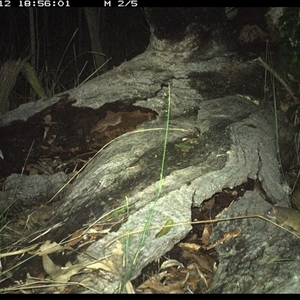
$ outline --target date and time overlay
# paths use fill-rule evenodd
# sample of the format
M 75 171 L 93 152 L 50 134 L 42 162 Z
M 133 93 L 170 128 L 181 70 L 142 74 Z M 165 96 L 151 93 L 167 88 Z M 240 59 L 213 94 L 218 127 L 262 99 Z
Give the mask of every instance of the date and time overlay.
M 75 1 L 77 2 L 70 0 L 0 0 L 0 9 L 2 8 L 17 7 L 25 8 L 34 7 L 42 7 L 46 8 L 57 7 L 77 7 L 79 2 Z M 97 2 L 97 6 L 99 7 L 103 6 L 104 7 L 139 7 L 138 0 L 104 0 L 102 1 Z

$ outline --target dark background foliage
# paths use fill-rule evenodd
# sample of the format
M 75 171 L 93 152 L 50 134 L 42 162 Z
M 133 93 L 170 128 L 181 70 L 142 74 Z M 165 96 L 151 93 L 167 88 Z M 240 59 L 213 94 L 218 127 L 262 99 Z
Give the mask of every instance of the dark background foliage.
M 72 88 L 87 78 L 96 70 L 91 49 L 91 43 L 84 8 L 34 8 L 36 40 L 36 54 L 35 69 L 43 86 L 50 95 Z M 96 76 L 104 70 L 108 70 L 144 52 L 149 42 L 149 26 L 146 20 L 143 8 L 94 8 L 99 17 L 100 33 L 100 40 L 103 52 L 101 55 L 108 61 L 105 67 L 93 75 Z M 28 8 L 9 8 L 0 10 L 0 65 L 10 59 L 24 58 L 31 53 L 30 44 L 30 21 Z M 20 74 L 15 87 L 10 98 L 11 110 L 20 104 L 32 100 L 29 91 L 30 86 L 26 83 L 26 79 Z

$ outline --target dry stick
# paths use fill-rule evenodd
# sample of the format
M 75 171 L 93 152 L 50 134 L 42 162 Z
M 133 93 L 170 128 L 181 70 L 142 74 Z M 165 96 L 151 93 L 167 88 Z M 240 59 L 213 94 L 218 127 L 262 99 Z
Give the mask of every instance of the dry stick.
M 263 216 L 259 215 L 247 215 L 243 216 L 239 216 L 227 218 L 215 219 L 202 221 L 186 222 L 179 223 L 161 226 L 155 226 L 148 229 L 149 230 L 155 230 L 160 229 L 163 227 L 165 228 L 178 226 L 189 225 L 199 224 L 214 223 L 225 221 L 229 221 L 238 219 L 255 218 L 259 218 L 264 220 L 288 232 L 292 234 L 298 238 L 300 238 L 300 236 L 288 229 L 278 224 Z M 117 241 L 122 238 L 125 237 L 135 234 L 140 233 L 144 231 L 144 229 L 140 229 L 133 231 L 124 233 L 118 237 L 108 242 L 105 246 L 105 248 L 109 247 L 109 246 Z
M 268 65 L 259 57 L 258 58 L 254 60 L 257 61 L 267 70 L 273 75 L 277 78 L 277 79 L 285 88 L 291 96 L 293 99 L 295 103 L 297 103 L 297 99 L 294 95 L 287 83 L 279 76 L 279 74 Z
M 29 158 L 29 156 L 32 150 L 35 140 L 33 140 L 29 150 L 26 157 L 21 171 L 21 175 L 23 175 L 27 162 Z M 5 215 L 5 214 L 9 209 L 17 200 L 16 200 L 12 202 L 4 211 L 0 216 L 1 217 Z M 16 186 L 14 197 L 18 189 L 20 183 L 21 177 L 18 182 L 17 187 Z M 0 253 L 0 259 L 1 257 L 10 256 L 10 255 L 7 255 Z M 16 254 L 11 254 L 11 255 L 15 255 Z M 23 251 L 21 250 L 20 250 L 18 251 Z
M 110 58 L 107 60 L 98 68 L 90 75 L 78 86 L 80 86 L 86 82 L 96 73 L 106 64 L 112 59 Z
M 29 150 L 26 157 L 24 164 L 22 168 L 21 175 L 23 175 L 24 171 L 25 168 L 30 154 L 32 150 L 35 140 L 33 140 Z
M 64 224 L 63 222 L 59 222 L 52 226 L 45 229 L 40 229 L 42 230 L 37 231 L 32 234 L 31 235 L 41 232 L 42 232 L 41 234 L 35 237 L 28 242 L 31 243 L 36 240 L 40 238 L 45 235 L 52 230 L 53 230 L 63 225 Z
M 28 159 L 33 147 L 35 140 L 33 140 L 29 150 L 26 157 L 21 171 L 21 175 L 23 175 Z M 0 218 L 5 215 L 5 214 L 9 209 L 17 200 L 17 199 L 15 200 L 5 209 L 3 213 L 0 214 Z M 19 178 L 18 183 L 14 191 L 14 193 L 13 198 L 14 198 L 17 192 L 20 182 L 21 178 Z
M 22 291 L 30 289 L 31 290 L 36 289 L 40 289 L 52 287 L 79 286 L 80 286 L 96 294 L 100 294 L 100 292 L 99 291 L 88 286 L 81 282 L 72 281 L 64 282 L 56 281 L 47 279 L 43 279 L 32 277 L 30 277 L 30 281 L 35 279 L 37 281 L 23 283 L 16 287 L 12 286 L 5 288 L 0 289 L 0 293 L 5 293 L 22 290 Z M 43 284 L 45 285 L 40 285 Z
M 0 253 L 0 258 L 11 256 L 22 254 L 32 250 L 36 248 L 39 244 L 35 244 L 31 246 L 24 249 L 22 249 L 10 252 L 4 253 Z
M 113 142 L 120 138 L 124 137 L 128 135 L 137 133 L 142 132 L 154 131 L 159 130 L 165 130 L 165 128 L 150 128 L 148 129 L 141 129 L 134 131 L 128 132 L 122 135 L 117 137 L 106 144 L 95 153 L 94 156 L 87 161 L 73 176 L 58 190 L 51 199 L 46 202 L 46 204 L 48 204 L 53 201 L 54 198 L 63 191 L 68 184 L 75 178 L 79 175 L 78 174 L 82 172 L 89 163 L 97 157 L 100 152 Z M 190 130 L 178 128 L 172 128 L 169 130 L 178 131 L 187 131 L 189 132 Z
M 64 58 L 67 51 L 71 42 L 75 36 L 78 30 L 78 27 L 73 34 L 66 48 L 65 49 L 60 61 L 56 69 L 56 71 L 54 75 L 54 78 L 53 83 L 50 90 L 53 90 L 54 92 L 54 88 L 56 84 L 57 83 L 59 78 L 62 74 L 62 72 L 58 77 L 58 78 L 56 82 L 54 81 L 58 73 L 58 71 L 62 63 L 63 59 Z

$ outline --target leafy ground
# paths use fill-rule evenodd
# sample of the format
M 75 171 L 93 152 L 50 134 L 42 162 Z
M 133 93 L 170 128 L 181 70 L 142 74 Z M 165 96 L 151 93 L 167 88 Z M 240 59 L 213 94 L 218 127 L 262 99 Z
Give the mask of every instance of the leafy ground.
M 86 271 L 80 266 L 76 265 L 76 254 L 84 251 L 89 244 L 101 238 L 109 231 L 117 229 L 120 222 L 120 216 L 108 221 L 104 220 L 90 224 L 66 237 L 66 241 L 60 245 L 49 242 L 37 246 L 32 241 L 31 246 L 24 246 L 24 237 L 30 236 L 33 241 L 39 234 L 39 228 L 43 227 L 51 216 L 56 207 L 61 204 L 58 202 L 52 202 L 47 205 L 41 205 L 30 210 L 24 211 L 6 219 L 1 231 L 2 245 L 2 274 L 0 278 L 1 293 L 52 293 L 93 292 L 83 285 L 76 283 L 72 276 Z M 131 282 L 132 286 L 130 290 L 136 293 L 202 293 L 210 287 L 218 262 L 218 258 L 214 248 L 217 244 L 238 236 L 239 232 L 228 233 L 226 237 L 215 244 L 210 244 L 210 235 L 214 224 L 209 223 L 205 224 L 195 224 L 189 234 L 169 252 L 162 257 L 148 265 L 142 272 L 140 276 Z M 214 219 L 228 205 L 242 196 L 247 189 L 253 189 L 253 180 L 233 190 L 226 189 L 207 200 L 199 207 L 193 207 L 191 211 L 191 221 Z M 98 267 L 104 269 L 110 266 L 108 262 Z M 40 256 L 38 252 L 42 250 L 44 254 Z M 115 263 L 115 259 L 109 263 Z M 61 270 L 66 270 L 70 267 L 68 272 Z M 117 255 L 122 256 L 121 252 Z

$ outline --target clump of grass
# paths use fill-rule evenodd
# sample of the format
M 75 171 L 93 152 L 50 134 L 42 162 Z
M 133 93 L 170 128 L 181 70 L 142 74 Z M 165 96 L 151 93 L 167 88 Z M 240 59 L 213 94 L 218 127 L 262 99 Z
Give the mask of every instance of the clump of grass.
M 169 129 L 169 125 L 171 109 L 171 89 L 169 83 L 168 88 L 168 101 L 166 121 L 162 157 L 160 171 L 159 185 L 157 190 L 157 194 L 154 202 L 153 202 L 143 229 L 139 242 L 136 252 L 135 251 L 133 262 L 129 268 L 128 263 L 126 263 L 126 267 L 128 268 L 125 272 L 125 274 L 121 284 L 119 292 L 123 292 L 125 287 L 133 272 L 136 267 L 140 253 L 143 249 L 146 237 L 149 230 L 157 202 L 161 194 L 163 186 L 164 171 L 166 156 L 166 152 L 168 139 Z M 125 239 L 125 260 L 127 260 L 126 257 L 128 257 L 130 250 L 129 235 L 127 235 Z M 129 217 L 129 208 L 128 199 L 126 198 L 127 209 L 127 213 Z

